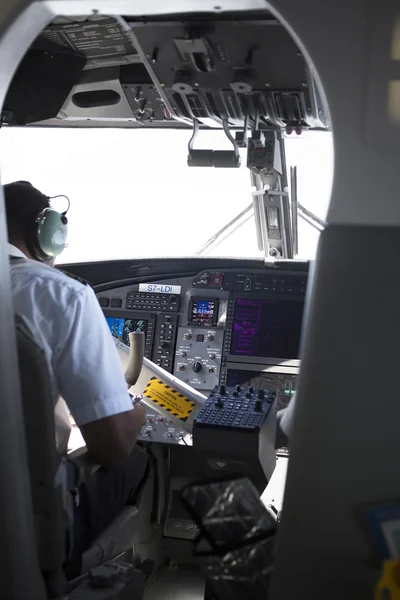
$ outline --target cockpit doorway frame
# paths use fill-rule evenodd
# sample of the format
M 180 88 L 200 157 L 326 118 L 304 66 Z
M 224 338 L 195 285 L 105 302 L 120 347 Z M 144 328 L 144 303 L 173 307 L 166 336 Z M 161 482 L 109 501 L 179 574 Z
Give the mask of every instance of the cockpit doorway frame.
M 174 14 L 209 10 L 216 13 L 226 9 L 248 10 L 266 7 L 274 11 L 289 28 L 308 60 L 312 61 L 316 71 L 316 78 L 328 99 L 334 134 L 335 166 L 332 199 L 328 215 L 328 223 L 400 226 L 397 191 L 400 187 L 399 151 L 400 147 L 400 127 L 390 123 L 385 99 L 389 80 L 400 80 L 400 62 L 389 61 L 387 37 L 390 26 L 399 11 L 397 0 L 336 0 L 330 3 L 319 0 L 274 0 L 273 7 L 261 0 L 225 0 L 217 4 L 208 0 L 181 0 L 174 3 Z M 0 379 L 2 388 L 0 398 L 0 528 L 2 571 L 2 595 L 13 600 L 41 599 L 45 596 L 36 565 L 27 468 L 24 444 L 8 266 L 3 198 L 0 192 L 0 320 L 2 332 L 0 339 Z M 32 3 L 26 0 L 3 0 L 0 4 L 0 102 L 4 101 L 5 93 L 19 61 L 33 40 L 54 16 L 88 14 L 93 11 L 118 15 L 167 14 L 164 0 L 51 0 Z M 299 400 L 317 404 L 318 397 L 306 398 L 300 387 Z M 337 302 L 345 301 L 345 290 L 336 290 Z M 297 588 L 297 598 L 309 597 L 306 590 Z M 276 600 L 288 599 L 276 590 L 273 596 Z M 304 348 L 305 356 L 312 353 L 306 342 Z M 282 559 L 276 575 L 282 576 Z M 385 392 L 391 388 L 391 382 L 385 382 Z M 289 497 L 287 503 L 290 510 L 293 499 Z M 300 420 L 298 426 L 306 424 Z

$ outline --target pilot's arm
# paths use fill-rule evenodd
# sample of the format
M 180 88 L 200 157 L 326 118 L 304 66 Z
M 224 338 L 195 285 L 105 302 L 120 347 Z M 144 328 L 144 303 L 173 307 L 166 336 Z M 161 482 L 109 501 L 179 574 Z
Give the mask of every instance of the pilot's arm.
M 291 436 L 293 431 L 293 427 L 295 407 L 295 401 L 296 395 L 294 394 L 289 403 L 287 407 L 277 412 L 277 421 L 276 444 L 276 448 L 281 448 L 289 444 L 289 440 Z
M 53 334 L 55 342 L 53 346 L 53 369 L 59 390 L 84 438 L 89 453 L 94 460 L 104 466 L 111 466 L 119 463 L 128 458 L 136 441 L 137 434 L 144 423 L 144 408 L 139 405 L 133 407 L 118 354 L 105 319 L 93 290 L 88 286 L 81 287 L 60 291 L 62 307 L 66 306 L 63 315 L 61 309 L 53 324 Z

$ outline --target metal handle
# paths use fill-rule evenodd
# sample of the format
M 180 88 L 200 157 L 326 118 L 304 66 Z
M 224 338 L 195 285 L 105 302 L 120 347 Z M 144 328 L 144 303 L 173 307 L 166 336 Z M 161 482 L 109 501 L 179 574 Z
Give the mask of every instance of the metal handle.
M 292 225 L 293 254 L 295 257 L 298 253 L 298 210 L 297 187 L 297 167 L 290 167 L 291 181 L 291 191 Z
M 130 348 L 129 361 L 125 373 L 125 378 L 129 387 L 133 386 L 138 380 L 143 364 L 145 344 L 145 337 L 143 332 L 132 332 L 129 334 Z
M 233 151 L 221 150 L 196 150 L 193 148 L 194 142 L 199 130 L 199 122 L 197 119 L 193 119 L 193 132 L 188 145 L 188 155 L 187 164 L 191 167 L 204 167 L 227 168 L 237 168 L 241 165 L 238 142 L 234 139 L 229 130 L 229 126 L 227 121 L 223 119 L 223 129 L 226 136 L 233 145 L 234 149 Z

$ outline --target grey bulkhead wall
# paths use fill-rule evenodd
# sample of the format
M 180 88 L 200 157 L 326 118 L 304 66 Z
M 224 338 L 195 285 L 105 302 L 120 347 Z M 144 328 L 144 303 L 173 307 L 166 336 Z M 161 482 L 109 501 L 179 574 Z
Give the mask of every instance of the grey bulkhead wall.
M 10 287 L 8 257 L 6 249 L 7 234 L 2 190 L 0 193 L 0 388 L 0 561 L 1 567 L 0 596 L 16 600 L 34 598 L 40 600 L 46 597 L 43 583 L 38 568 L 31 502 L 29 486 L 21 403 Z M 38 22 L 31 22 L 32 15 L 23 12 L 28 3 L 22 1 L 2 0 L 0 4 L 0 95 L 2 104 L 14 71 L 37 32 L 49 19 L 48 10 L 36 11 Z

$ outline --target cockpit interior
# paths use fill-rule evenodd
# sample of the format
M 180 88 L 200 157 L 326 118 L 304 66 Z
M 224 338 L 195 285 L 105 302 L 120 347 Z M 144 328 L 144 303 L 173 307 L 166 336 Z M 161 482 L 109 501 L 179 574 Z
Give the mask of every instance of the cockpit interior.
M 399 184 L 400 104 L 400 12 L 395 2 L 384 0 L 379 8 L 366 1 L 325 3 L 326 16 L 317 0 L 239 1 L 174 3 L 100 0 L 3 0 L 0 10 L 1 152 L 2 183 L 30 177 L 69 198 L 70 242 L 54 267 L 93 289 L 121 360 L 131 398 L 145 407 L 145 422 L 135 442 L 149 455 L 148 477 L 134 504 L 125 506 L 84 553 L 79 574 L 69 581 L 64 575 L 66 524 L 73 517 L 62 495 L 96 471 L 72 415 L 65 469 L 60 469 L 53 437 L 54 425 L 40 350 L 13 313 L 4 211 L 0 208 L 1 339 L 0 372 L 3 381 L 0 486 L 5 597 L 12 599 L 252 600 L 397 598 L 396 568 L 400 568 L 398 484 L 394 467 L 400 455 L 395 374 L 400 283 L 396 252 L 400 247 L 398 208 L 392 197 Z M 318 182 L 314 205 L 298 164 L 307 147 L 300 141 L 319 139 L 330 147 L 328 176 L 319 165 L 318 149 L 309 160 Z M 278 441 L 278 418 L 296 398 L 294 432 Z M 9 486 L 11 453 L 16 471 Z

